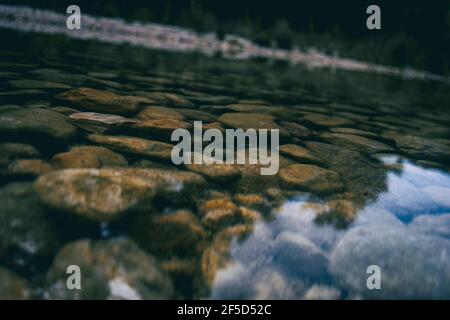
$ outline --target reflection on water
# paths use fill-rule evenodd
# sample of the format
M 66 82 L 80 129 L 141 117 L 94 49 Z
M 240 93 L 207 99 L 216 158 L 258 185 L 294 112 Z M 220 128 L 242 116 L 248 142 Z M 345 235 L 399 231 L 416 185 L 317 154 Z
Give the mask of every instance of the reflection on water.
M 245 241 L 235 242 L 231 249 L 231 264 L 217 273 L 212 291 L 212 298 L 284 299 L 393 298 L 450 298 L 450 174 L 437 170 L 425 169 L 408 161 L 403 161 L 397 156 L 380 157 L 387 164 L 401 164 L 400 172 L 389 172 L 387 179 L 388 189 L 358 212 L 357 218 L 347 230 L 339 230 L 329 225 L 318 224 L 316 220 L 318 212 L 308 198 L 303 197 L 289 200 L 276 210 L 274 221 L 257 223 L 253 232 Z M 368 290 L 366 286 L 367 275 L 366 270 L 369 265 L 379 265 L 382 273 L 382 290 Z

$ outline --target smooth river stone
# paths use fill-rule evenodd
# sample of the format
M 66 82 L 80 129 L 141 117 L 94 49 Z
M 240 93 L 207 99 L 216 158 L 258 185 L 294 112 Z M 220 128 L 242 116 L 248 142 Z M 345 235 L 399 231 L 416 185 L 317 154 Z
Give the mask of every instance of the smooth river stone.
M 343 188 L 343 184 L 339 176 L 336 172 L 313 165 L 294 164 L 281 169 L 279 173 L 281 180 L 289 186 L 298 188 L 314 192 L 323 193 L 331 192 L 340 190 Z

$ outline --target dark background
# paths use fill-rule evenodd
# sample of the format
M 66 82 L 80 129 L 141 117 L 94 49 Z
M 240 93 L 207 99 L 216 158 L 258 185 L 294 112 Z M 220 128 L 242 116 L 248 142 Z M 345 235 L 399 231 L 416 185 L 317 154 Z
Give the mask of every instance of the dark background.
M 1 3 L 5 3 L 53 9 L 63 13 L 69 4 L 78 4 L 82 12 L 106 16 L 121 17 L 127 20 L 134 20 L 162 23 L 189 27 L 201 32 L 215 31 L 222 38 L 227 32 L 247 37 L 262 45 L 288 48 L 297 47 L 302 50 L 313 47 L 331 54 L 401 67 L 406 66 L 423 69 L 440 74 L 450 74 L 450 1 L 439 0 L 429 1 L 413 1 L 393 0 L 387 1 L 345 0 L 297 0 L 257 1 L 235 0 L 130 0 L 122 1 L 92 0 L 88 1 L 64 0 L 0 0 Z M 371 4 L 378 4 L 381 9 L 382 30 L 369 31 L 366 27 L 366 7 Z

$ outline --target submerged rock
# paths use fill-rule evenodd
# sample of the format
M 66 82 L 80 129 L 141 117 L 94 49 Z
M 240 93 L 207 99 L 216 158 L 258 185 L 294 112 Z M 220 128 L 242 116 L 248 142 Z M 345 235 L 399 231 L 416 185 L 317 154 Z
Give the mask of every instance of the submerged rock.
M 17 88 L 24 89 L 70 89 L 71 87 L 65 84 L 57 83 L 48 81 L 36 80 L 29 80 L 26 79 L 22 80 L 12 80 L 8 83 Z
M 80 113 L 80 111 L 76 109 L 67 107 L 57 106 L 55 107 L 50 107 L 49 110 L 57 112 L 62 114 L 68 116 L 75 113 Z
M 309 150 L 293 144 L 285 144 L 287 145 L 282 145 L 279 150 L 281 154 L 283 154 L 301 162 L 310 163 L 314 163 L 319 164 L 321 163 Z
M 219 182 L 229 182 L 236 179 L 240 177 L 241 173 L 236 167 L 235 165 L 229 164 L 186 164 L 185 167 L 189 170 L 203 175 L 207 178 Z
M 252 208 L 253 209 L 265 211 L 265 210 L 269 209 L 269 203 L 264 197 L 259 194 L 237 194 L 234 196 L 234 200 L 241 205 Z
M 350 120 L 338 117 L 334 117 L 316 114 L 307 114 L 309 115 L 305 115 L 302 119 L 308 120 L 314 124 L 321 126 L 329 127 L 340 126 L 350 125 L 353 123 Z
M 210 247 L 205 250 L 202 255 L 201 260 L 201 269 L 203 278 L 208 285 L 211 285 L 214 281 L 214 279 L 219 269 L 225 267 L 226 263 L 225 257 L 219 253 L 213 248 Z
M 343 228 L 348 226 L 356 217 L 357 210 L 352 202 L 347 200 L 341 199 L 336 200 L 332 200 L 322 205 L 318 205 L 317 210 L 317 214 L 316 221 L 320 223 L 329 223 L 334 225 L 338 228 Z
M 201 204 L 199 211 L 203 217 L 202 222 L 205 226 L 212 229 L 216 229 L 222 226 L 231 224 L 240 218 L 239 214 L 240 210 L 233 202 L 228 199 L 224 198 L 220 198 L 218 199 L 208 200 Z
M 430 139 L 418 136 L 407 134 L 400 132 L 391 131 L 387 131 L 383 133 L 383 137 L 394 140 L 398 148 L 410 156 L 419 158 L 424 159 L 436 159 L 440 160 L 445 159 L 450 159 L 450 151 L 449 144 L 442 141 L 438 139 Z
M 115 168 L 117 169 L 67 169 L 52 172 L 42 176 L 34 183 L 34 187 L 43 202 L 47 205 L 55 209 L 69 212 L 79 216 L 98 221 L 109 221 L 117 218 L 130 209 L 138 207 L 149 207 L 154 196 L 158 192 L 178 193 L 186 187 L 200 185 L 205 181 L 198 175 L 186 172 L 150 169 Z
M 173 285 L 168 277 L 153 257 L 140 250 L 136 244 L 129 240 L 122 238 L 103 241 L 81 240 L 66 245 L 55 258 L 52 266 L 47 274 L 45 297 L 49 299 L 124 299 L 128 300 L 147 299 L 168 299 L 174 297 Z M 66 269 L 70 265 L 80 266 L 82 278 L 82 290 L 68 290 L 66 285 L 67 277 Z
M 158 119 L 142 120 L 135 123 L 132 127 L 135 130 L 140 132 L 169 136 L 169 138 L 173 131 L 179 128 L 184 129 L 190 129 L 192 126 L 192 124 L 178 119 L 169 118 L 165 119 Z
M 107 167 L 126 166 L 128 163 L 125 157 L 106 148 L 97 146 L 80 146 L 71 148 L 68 152 L 56 154 L 52 159 L 52 164 L 57 168 L 96 168 Z
M 28 285 L 26 280 L 10 271 L 1 267 L 0 268 L 0 300 L 21 300 L 30 298 L 31 291 Z
M 27 96 L 41 95 L 45 94 L 45 92 L 41 90 L 33 89 L 21 89 L 17 90 L 3 92 L 0 92 L 0 96 L 5 96 L 7 97 L 12 96 L 16 96 L 20 97 Z
M 0 143 L 0 156 L 8 159 L 23 158 L 33 158 L 40 157 L 40 153 L 36 148 L 31 145 L 19 143 Z
M 122 96 L 111 92 L 98 90 L 89 88 L 81 87 L 56 95 L 56 98 L 70 103 L 76 106 L 90 111 L 104 113 L 123 114 L 136 113 L 142 105 L 154 103 L 153 101 L 143 98 L 135 96 Z
M 142 95 L 154 101 L 159 104 L 166 105 L 178 108 L 191 108 L 195 105 L 194 104 L 185 98 L 179 95 L 171 93 L 161 92 L 152 92 L 150 93 L 146 93 Z
M 312 136 L 313 132 L 304 126 L 301 125 L 293 122 L 282 121 L 281 123 L 280 121 L 281 126 L 287 130 L 293 137 L 301 138 L 307 138 Z
M 37 197 L 33 190 L 31 183 L 10 183 L 0 189 L 0 258 L 5 254 L 10 254 L 8 259 L 10 264 L 20 267 L 31 267 L 29 262 L 35 258 L 47 258 L 53 254 L 58 249 L 61 244 L 61 239 L 55 227 L 47 215 L 45 210 L 39 202 Z
M 349 231 L 338 243 L 332 253 L 330 260 L 330 270 L 336 281 L 352 294 L 365 298 L 386 299 L 445 299 L 450 297 L 450 240 L 426 235 L 411 231 L 404 227 L 384 225 L 374 225 L 355 228 Z M 367 267 L 374 264 L 381 268 L 381 290 L 367 290 Z
M 67 118 L 70 120 L 78 127 L 87 131 L 97 133 L 102 133 L 110 129 L 121 126 L 126 125 L 130 125 L 136 122 L 131 119 L 116 115 L 99 113 L 91 112 L 76 112 L 78 113 L 73 113 Z
M 68 139 L 74 136 L 76 132 L 76 127 L 66 121 L 66 117 L 59 113 L 40 108 L 32 108 L 9 111 L 0 113 L 0 134 L 5 135 L 16 135 L 21 137 L 27 135 L 34 137 L 37 135 L 58 139 Z
M 166 143 L 134 137 L 126 136 L 112 136 L 95 134 L 91 134 L 86 138 L 90 141 L 102 145 L 119 152 L 158 159 L 166 160 L 170 160 L 173 147 L 173 145 Z
M 318 279 L 324 276 L 327 272 L 328 259 L 323 251 L 318 246 L 302 235 L 288 231 L 282 231 L 275 239 L 273 244 L 274 258 L 274 263 L 286 269 L 286 272 L 291 273 L 298 277 Z
M 383 143 L 370 139 L 353 134 L 331 133 L 321 134 L 321 138 L 330 142 L 336 144 L 349 147 L 358 150 L 366 152 L 376 152 L 393 151 L 393 148 Z
M 289 186 L 314 192 L 322 193 L 326 193 L 340 190 L 343 188 L 343 184 L 339 176 L 336 172 L 313 165 L 294 164 L 280 170 L 279 174 L 282 181 Z
M 194 109 L 176 109 L 177 111 L 185 117 L 193 121 L 203 121 L 210 122 L 215 120 L 216 118 L 217 117 L 209 113 Z
M 332 127 L 334 128 L 330 128 L 330 131 L 333 133 L 346 134 L 356 135 L 360 136 L 376 138 L 377 136 L 377 134 L 371 132 L 353 128 L 343 127 Z
M 129 209 L 141 203 L 152 199 L 158 186 L 156 182 L 141 177 L 126 171 L 122 171 L 110 169 L 67 169 L 53 172 L 42 176 L 35 182 L 34 186 L 42 201 L 47 205 L 55 209 L 66 211 L 87 218 L 98 221 L 109 221 L 116 218 Z
M 217 120 L 222 123 L 229 127 L 239 129 L 243 129 L 244 131 L 248 129 L 253 129 L 257 130 L 262 129 L 278 129 L 281 136 L 289 136 L 289 133 L 285 129 L 281 127 L 274 121 L 274 117 L 270 115 L 257 113 L 245 113 L 226 113 L 221 115 Z
M 184 118 L 182 114 L 176 110 L 171 108 L 164 107 L 152 106 L 153 107 L 148 107 L 141 111 L 136 117 L 139 119 L 144 120 L 165 119 L 172 119 L 183 120 Z
M 40 159 L 19 159 L 21 160 L 16 160 L 9 164 L 7 172 L 11 175 L 29 175 L 36 176 L 52 171 L 52 166 L 46 162 Z
M 351 192 L 354 196 L 353 200 L 360 205 L 363 205 L 367 200 L 376 198 L 382 192 L 387 191 L 386 170 L 383 165 L 376 161 L 362 155 L 361 153 L 325 143 L 315 142 L 305 142 L 306 147 L 322 161 L 328 167 L 333 169 L 333 171 L 337 172 L 345 183 L 347 191 Z
M 178 210 L 173 212 L 162 214 L 158 214 L 154 212 L 143 212 L 136 220 L 132 228 L 132 236 L 144 249 L 153 254 L 166 257 L 177 254 L 180 255 L 195 255 L 198 251 L 202 241 L 206 237 L 206 233 L 193 213 L 187 210 Z
M 312 285 L 314 286 L 310 287 L 304 295 L 302 299 L 307 300 L 335 300 L 339 299 L 341 295 L 340 291 L 336 288 L 323 285 Z

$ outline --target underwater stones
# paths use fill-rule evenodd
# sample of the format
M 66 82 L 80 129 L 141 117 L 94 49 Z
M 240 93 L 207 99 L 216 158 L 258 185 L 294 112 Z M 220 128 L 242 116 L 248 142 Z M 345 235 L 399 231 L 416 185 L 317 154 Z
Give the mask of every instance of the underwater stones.
M 132 128 L 140 132 L 149 133 L 153 134 L 160 135 L 170 136 L 174 130 L 179 129 L 177 128 L 184 129 L 189 129 L 193 126 L 189 123 L 181 120 L 171 118 L 158 119 L 142 120 L 137 122 L 133 124 Z
M 301 162 L 310 163 L 315 163 L 320 164 L 321 162 L 308 150 L 302 147 L 292 144 L 286 144 L 281 146 L 280 146 L 279 150 L 281 154 L 283 154 Z
M 278 186 L 279 182 L 278 175 L 261 175 L 261 168 L 268 166 L 260 163 L 257 164 L 248 164 L 236 165 L 237 169 L 241 172 L 242 177 L 236 187 L 237 187 L 239 192 L 253 193 L 258 192 L 262 189 L 265 189 Z M 296 163 L 296 162 L 290 159 L 280 155 L 278 161 L 278 167 L 283 168 Z M 271 166 L 275 165 L 273 160 Z
M 40 159 L 19 159 L 10 163 L 7 170 L 8 174 L 15 175 L 31 175 L 35 176 L 43 174 L 52 171 L 52 166 L 44 161 Z
M 243 223 L 241 224 L 236 224 L 232 226 L 227 227 L 217 232 L 212 241 L 212 246 L 215 250 L 221 254 L 225 254 L 229 253 L 230 246 L 233 241 L 243 239 L 247 235 L 253 230 L 253 224 Z
M 309 121 L 316 125 L 328 127 L 339 126 L 351 125 L 352 121 L 343 118 L 337 117 L 328 116 L 316 114 L 308 114 L 302 117 L 302 119 Z
M 433 215 L 421 215 L 416 217 L 408 226 L 410 228 L 419 232 L 428 234 L 433 235 L 438 235 L 445 238 L 450 238 L 450 212 L 445 214 Z
M 298 188 L 314 192 L 323 193 L 331 192 L 340 190 L 343 188 L 343 184 L 339 176 L 336 172 L 313 165 L 294 164 L 281 169 L 279 173 L 281 180 L 289 186 Z
M 0 267 L 0 300 L 21 300 L 30 298 L 31 291 L 25 279 L 6 269 Z
M 352 202 L 347 200 L 341 199 L 332 200 L 322 205 L 319 205 L 317 214 L 316 221 L 320 223 L 330 223 L 334 225 L 338 228 L 342 228 L 348 226 L 356 217 L 357 210 Z
M 233 202 L 228 199 L 224 198 L 219 198 L 215 199 L 208 200 L 202 203 L 199 210 L 203 218 L 202 222 L 207 228 L 216 229 L 224 225 L 227 225 L 232 223 L 239 218 L 239 209 Z
M 242 220 L 252 222 L 260 221 L 262 219 L 261 215 L 258 211 L 242 206 L 240 207 L 239 208 L 239 215 Z
M 4 96 L 5 97 L 15 96 L 18 97 L 28 96 L 41 95 L 45 94 L 45 92 L 41 90 L 33 89 L 18 89 L 20 90 L 8 91 L 4 92 L 0 92 L 0 97 Z
M 226 263 L 225 258 L 213 248 L 210 247 L 205 250 L 202 255 L 201 260 L 201 269 L 203 278 L 208 285 L 211 285 L 213 282 L 216 274 L 219 269 L 224 267 Z
M 31 108 L 9 111 L 0 113 L 0 134 L 5 135 L 14 135 L 22 137 L 24 135 L 29 135 L 34 137 L 35 135 L 44 136 L 56 139 L 68 139 L 73 137 L 76 133 L 76 127 L 66 121 L 66 117 L 56 112 L 38 108 Z
M 214 181 L 226 183 L 236 179 L 240 177 L 241 173 L 234 165 L 230 164 L 185 164 L 185 167 L 189 170 L 203 175 L 207 178 Z
M 121 168 L 113 169 L 66 169 L 52 172 L 42 176 L 34 183 L 34 187 L 42 202 L 52 208 L 96 221 L 110 221 L 118 218 L 130 209 L 139 207 L 146 208 L 151 207 L 151 201 L 156 193 L 179 194 L 186 188 L 193 188 L 203 184 L 204 180 L 199 176 L 193 173 L 170 170 Z
M 109 129 L 125 125 L 129 125 L 134 123 L 137 121 L 116 115 L 99 113 L 91 112 L 77 112 L 69 115 L 68 118 L 70 121 L 78 127 L 87 131 L 95 133 L 102 133 Z
M 52 164 L 57 168 L 94 168 L 122 166 L 126 166 L 128 163 L 125 157 L 104 147 L 96 146 L 80 146 L 71 148 L 70 151 L 57 154 L 52 158 Z
M 76 113 L 80 113 L 80 111 L 76 109 L 71 108 L 67 107 L 58 106 L 54 107 L 50 107 L 49 110 L 53 111 L 58 112 L 64 115 L 68 115 L 66 116 Z
M 124 299 L 130 300 L 145 299 L 168 299 L 173 298 L 174 292 L 173 286 L 168 276 L 160 267 L 155 259 L 144 252 L 133 241 L 123 238 L 108 240 L 97 241 L 89 240 L 81 240 L 70 243 L 60 250 L 55 258 L 51 267 L 46 276 L 45 299 Z M 82 290 L 68 290 L 66 285 L 67 277 L 66 270 L 68 265 L 76 265 L 80 267 L 82 274 Z
M 183 276 L 195 274 L 197 267 L 195 259 L 191 258 L 179 258 L 175 257 L 162 261 L 161 261 L 160 265 L 162 270 L 163 270 L 171 275 L 179 276 L 179 275 Z
M 174 254 L 183 255 L 192 255 L 197 253 L 202 241 L 206 236 L 206 232 L 203 229 L 198 220 L 191 211 L 185 210 L 178 210 L 168 213 L 158 214 L 155 212 L 143 212 L 136 220 L 132 228 L 132 236 L 141 247 L 153 254 L 166 257 Z
M 371 160 L 358 152 L 329 144 L 317 142 L 305 142 L 306 147 L 314 154 L 325 164 L 339 174 L 344 181 L 347 189 L 355 195 L 354 199 L 357 203 L 362 204 L 367 200 L 374 198 L 387 189 L 386 180 L 386 170 L 382 164 L 374 160 Z
M 282 121 L 281 123 L 280 121 L 280 125 L 288 131 L 293 137 L 302 138 L 307 138 L 313 135 L 313 132 L 304 126 L 301 125 L 293 122 Z
M 95 134 L 91 134 L 86 138 L 90 141 L 109 148 L 116 151 L 128 154 L 141 156 L 164 160 L 170 160 L 173 145 L 166 143 L 134 137 L 126 136 L 114 136 Z
M 87 218 L 97 221 L 109 221 L 117 218 L 127 210 L 141 203 L 152 199 L 158 184 L 153 181 L 126 172 L 109 169 L 98 170 L 96 169 L 67 169 L 53 172 L 42 176 L 35 182 L 34 186 L 42 201 L 47 205 L 55 209 L 65 211 Z
M 308 289 L 302 298 L 302 299 L 307 300 L 336 300 L 340 298 L 341 294 L 339 290 L 333 287 L 326 286 L 322 285 L 314 285 Z
M 53 254 L 62 243 L 55 227 L 46 215 L 46 211 L 39 202 L 37 197 L 32 188 L 32 183 L 11 183 L 0 188 L 0 258 L 5 252 L 14 253 L 13 257 L 9 257 L 9 263 L 22 267 L 28 267 L 31 259 L 35 257 L 47 257 Z
M 369 137 L 374 137 L 378 136 L 374 133 L 371 133 L 371 132 L 353 128 L 343 127 L 334 127 L 329 129 L 332 133 L 346 134 L 350 134 L 355 135 Z
M 196 121 L 201 121 L 210 122 L 215 120 L 216 118 L 217 117 L 209 113 L 194 109 L 176 109 L 176 111 L 177 111 L 185 117 L 191 120 Z
M 265 114 L 253 113 L 225 113 L 220 116 L 217 120 L 222 123 L 229 127 L 239 129 L 243 129 L 244 131 L 248 129 L 253 129 L 257 130 L 262 129 L 278 129 L 281 136 L 289 136 L 289 133 L 284 129 L 279 126 L 274 120 L 273 116 Z
M 18 143 L 0 143 L 0 156 L 4 158 L 10 159 L 21 158 L 32 158 L 39 157 L 40 153 L 34 146 L 26 144 Z
M 426 159 L 441 159 L 443 158 L 450 159 L 450 149 L 447 143 L 443 143 L 438 139 L 429 139 L 421 137 L 403 133 L 392 131 L 386 131 L 383 135 L 383 137 L 394 140 L 398 148 L 402 151 L 413 157 L 418 157 Z
M 277 107 L 270 107 L 266 105 L 250 104 L 230 104 L 232 105 L 227 105 L 226 108 L 232 111 L 239 112 L 245 112 L 258 113 L 269 114 L 277 110 Z
M 302 235 L 300 234 L 289 231 L 283 231 L 276 237 L 273 245 L 274 255 L 274 263 L 278 264 L 291 272 L 299 276 L 311 278 L 320 278 L 327 273 L 328 260 L 325 254 L 318 246 Z
M 21 109 L 22 108 L 16 105 L 10 104 L 6 104 L 8 105 L 1 105 L 0 108 L 0 113 L 3 112 L 8 111 Z
M 268 209 L 269 205 L 269 202 L 262 196 L 258 194 L 236 194 L 233 198 L 238 204 L 258 210 L 264 210 Z
M 393 148 L 383 143 L 363 137 L 353 134 L 329 133 L 324 133 L 320 137 L 334 144 L 351 147 L 355 148 L 355 149 L 367 152 L 374 152 L 393 151 Z
M 70 103 L 76 106 L 90 111 L 109 114 L 109 113 L 118 114 L 126 114 L 138 112 L 141 106 L 142 105 L 153 103 L 147 99 L 135 96 L 122 96 L 111 92 L 98 90 L 89 88 L 83 87 L 64 92 L 56 95 L 57 99 Z
M 176 110 L 171 108 L 152 106 L 153 107 L 148 107 L 144 109 L 136 115 L 137 118 L 142 120 L 163 119 L 172 119 L 183 120 L 184 118 L 182 114 Z
M 225 133 L 225 129 L 220 122 L 212 122 L 210 123 L 206 123 L 201 126 L 203 126 L 203 130 L 213 129 L 217 129 L 223 133 Z
M 145 93 L 145 95 L 144 96 L 152 100 L 158 104 L 166 105 L 177 108 L 191 108 L 195 105 L 194 104 L 185 98 L 179 95 L 171 93 L 161 92 L 153 92 L 149 93 Z
M 12 80 L 8 83 L 16 88 L 23 89 L 70 89 L 71 87 L 67 85 L 64 84 L 47 81 L 37 80 Z
M 380 225 L 358 227 L 350 230 L 336 245 L 331 255 L 329 269 L 336 281 L 352 294 L 365 298 L 388 299 L 445 299 L 450 297 L 450 241 L 443 238 L 421 234 L 407 228 L 384 224 Z M 382 290 L 367 290 L 367 277 L 366 270 L 368 265 L 377 264 L 381 270 L 381 279 Z
M 440 206 L 450 209 L 450 188 L 443 187 L 437 186 L 427 186 L 421 189 L 424 195 Z
M 190 96 L 188 99 L 196 104 L 205 105 L 220 105 L 229 104 L 235 102 L 235 99 L 231 97 L 225 96 L 219 96 L 215 95 L 211 96 L 209 95 L 206 95 L 202 96 Z

